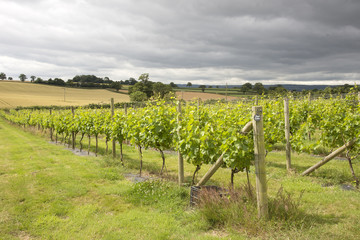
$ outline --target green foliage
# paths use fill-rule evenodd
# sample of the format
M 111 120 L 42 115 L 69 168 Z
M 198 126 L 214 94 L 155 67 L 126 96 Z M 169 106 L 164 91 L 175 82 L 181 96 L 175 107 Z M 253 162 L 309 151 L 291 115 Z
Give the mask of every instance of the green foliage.
M 130 95 L 130 100 L 133 102 L 143 102 L 147 100 L 148 100 L 148 98 L 146 94 L 147 93 L 145 93 L 141 91 L 134 91 L 136 92 L 131 92 Z
M 206 85 L 200 85 L 199 87 L 202 91 L 203 93 L 205 91 L 206 87 Z
M 242 85 L 240 89 L 240 91 L 242 91 L 244 93 L 251 91 L 253 86 L 252 85 L 251 83 L 246 83 Z
M 160 82 L 159 82 L 152 84 L 153 94 L 154 92 L 154 97 L 157 98 L 164 99 L 168 94 L 172 92 L 172 87 L 171 85 L 167 85 Z
M 52 116 L 48 111 L 16 110 L 1 113 L 6 119 L 22 126 L 39 126 L 44 129 L 52 128 L 55 134 L 62 135 L 67 139 L 72 133 L 90 136 L 104 136 L 106 141 L 114 139 L 120 142 L 127 140 L 132 144 L 144 148 L 153 148 L 162 152 L 171 149 L 178 150 L 187 162 L 197 167 L 206 164 L 212 164 L 223 154 L 224 166 L 237 171 L 244 171 L 251 166 L 254 155 L 253 137 L 251 133 L 245 135 L 241 133 L 242 128 L 252 119 L 251 102 L 230 103 L 218 102 L 210 105 L 198 102 L 190 102 L 186 105 L 182 104 L 182 113 L 177 113 L 174 103 L 166 104 L 163 100 L 148 102 L 143 108 L 128 108 L 128 115 L 124 114 L 123 110 L 118 110 L 112 120 L 109 110 L 102 109 L 98 110 L 80 109 L 76 110 L 74 116 L 70 110 L 53 111 Z M 290 107 L 291 143 L 292 149 L 298 152 L 318 152 L 324 149 L 336 149 L 360 135 L 360 116 L 356 93 L 345 98 L 323 99 L 314 100 L 310 103 L 307 99 L 295 99 L 290 96 Z M 263 106 L 264 131 L 266 150 L 271 152 L 273 145 L 284 143 L 284 101 L 280 98 L 271 100 L 267 99 L 260 99 L 259 104 Z M 360 148 L 358 143 L 348 153 L 356 155 Z M 310 141 L 309 136 L 314 136 Z M 178 117 L 182 121 L 177 121 Z
M 6 74 L 2 72 L 0 74 L 0 79 L 2 80 L 6 80 Z
M 172 87 L 169 85 L 164 84 L 160 82 L 155 83 L 151 81 L 149 81 L 149 74 L 145 73 L 146 74 L 142 74 L 139 78 L 140 81 L 138 82 L 134 85 L 129 88 L 129 93 L 131 101 L 139 102 L 141 101 L 145 101 L 149 99 L 154 96 L 156 100 L 157 99 L 164 99 L 171 91 L 172 93 Z
M 19 78 L 23 83 L 27 78 L 28 77 L 24 74 L 21 74 L 20 73 Z
M 115 89 L 117 92 L 121 89 L 122 89 L 122 86 L 120 82 L 112 82 L 110 86 L 110 87 Z
M 31 82 L 34 82 L 36 78 L 37 77 L 32 75 L 30 78 L 31 78 Z

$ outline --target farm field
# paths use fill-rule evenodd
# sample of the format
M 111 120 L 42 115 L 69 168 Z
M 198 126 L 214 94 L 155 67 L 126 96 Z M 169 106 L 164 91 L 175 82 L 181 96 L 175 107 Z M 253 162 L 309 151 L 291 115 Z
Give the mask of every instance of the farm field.
M 196 91 L 186 91 L 182 92 L 180 91 L 176 91 L 176 95 L 178 99 L 182 99 L 186 101 L 194 100 L 195 99 L 199 99 L 199 98 L 204 101 L 206 100 L 215 99 L 226 99 L 226 97 L 227 96 L 219 94 L 213 93 L 208 93 L 206 92 L 204 93 Z M 229 101 L 239 99 L 238 97 L 230 96 L 227 97 L 227 98 Z
M 113 98 L 115 102 L 129 102 L 130 100 L 127 89 L 120 90 L 118 93 L 104 89 L 87 89 L 65 88 L 65 102 L 64 99 L 64 88 L 62 87 L 28 83 L 29 82 L 5 81 L 0 81 L 0 108 L 13 108 L 19 106 L 27 107 L 28 106 L 78 106 L 87 105 L 91 103 L 98 104 L 109 103 L 110 99 Z M 207 92 L 203 93 L 199 91 L 192 91 L 185 88 L 184 92 L 177 91 L 176 94 L 179 99 L 183 99 L 187 101 L 197 99 L 205 100 L 214 99 L 226 99 L 225 95 L 220 94 L 216 94 L 216 92 Z M 238 97 L 228 95 L 227 100 L 236 100 Z
M 130 180 L 138 173 L 139 166 L 138 153 L 133 146 L 124 145 L 124 159 L 125 167 L 121 166 L 119 158 L 114 160 L 108 156 L 103 156 L 106 147 L 102 138 L 99 144 L 99 156 L 77 156 L 62 145 L 48 144 L 49 135 L 32 128 L 30 133 L 11 125 L 0 118 L 0 148 L 4 154 L 0 158 L 0 191 L 2 195 L 0 199 L 0 238 L 11 239 L 188 239 L 357 239 L 360 232 L 358 225 L 360 218 L 360 193 L 352 187 L 353 179 L 347 161 L 343 159 L 333 160 L 309 176 L 302 177 L 298 174 L 322 159 L 302 153 L 293 155 L 293 173 L 286 173 L 285 153 L 280 151 L 270 152 L 266 158 L 268 192 L 271 202 L 282 199 L 286 205 L 286 198 L 291 197 L 299 203 L 298 215 L 297 219 L 273 219 L 266 223 L 248 218 L 252 225 L 248 226 L 243 222 L 222 222 L 217 219 L 216 208 L 208 214 L 200 209 L 190 209 L 189 204 L 189 188 L 194 168 L 192 164 L 185 164 L 185 178 L 187 187 L 178 187 L 175 182 L 177 178 L 177 154 L 173 152 L 166 152 L 167 162 L 167 173 L 164 177 L 166 181 L 150 181 L 143 183 L 134 183 Z M 160 153 L 153 150 L 144 150 L 143 176 L 161 179 L 159 172 L 162 164 Z M 231 172 L 227 167 L 219 170 L 210 181 L 208 185 L 228 186 Z M 235 189 L 246 183 L 246 173 L 240 173 L 235 175 Z M 204 164 L 198 174 L 197 180 L 207 172 L 211 165 Z M 250 166 L 250 181 L 255 185 L 254 167 Z M 356 174 L 360 171 L 359 164 L 353 164 Z M 95 151 L 94 140 L 92 138 L 91 152 Z M 285 195 L 280 195 L 282 188 Z M 272 212 L 280 210 L 275 208 Z
M 206 88 L 204 92 L 204 93 L 217 94 L 222 95 L 226 95 L 236 97 L 243 97 L 254 96 L 254 94 L 252 95 L 246 95 L 239 91 L 239 89 L 229 88 L 227 90 L 224 88 Z M 178 91 L 203 93 L 201 92 L 203 91 L 199 88 L 194 87 L 190 88 L 186 87 L 187 88 L 179 88 L 175 89 Z
M 182 91 L 175 89 L 175 93 L 177 97 L 177 99 L 186 100 L 184 101 L 189 101 L 193 100 L 200 99 L 203 101 L 209 100 L 212 99 L 226 99 L 226 96 L 220 92 L 219 93 L 219 94 L 215 92 L 204 92 L 204 93 L 200 91 L 193 91 L 190 89 L 185 89 Z M 229 101 L 239 99 L 239 97 L 233 96 L 228 96 L 227 98 Z M 123 90 L 119 90 L 125 93 L 126 93 L 129 91 L 125 89 Z M 242 96 L 245 97 L 245 95 Z
M 110 99 L 113 98 L 115 102 L 129 102 L 129 96 L 125 93 L 122 94 L 113 92 L 103 89 L 87 89 L 65 88 L 65 102 L 64 99 L 64 88 L 62 87 L 34 84 L 26 82 L 4 81 L 0 81 L 0 108 L 13 108 L 17 106 L 47 106 L 54 105 L 61 106 L 84 105 L 92 103 L 109 103 Z

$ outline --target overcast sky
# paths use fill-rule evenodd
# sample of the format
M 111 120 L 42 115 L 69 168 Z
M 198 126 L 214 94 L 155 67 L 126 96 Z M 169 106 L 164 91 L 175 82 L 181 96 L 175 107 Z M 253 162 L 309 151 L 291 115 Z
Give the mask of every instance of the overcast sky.
M 0 71 L 17 80 L 20 73 L 45 79 L 59 77 L 66 80 L 80 74 L 91 74 L 116 80 L 124 80 L 133 77 L 137 79 L 142 73 L 149 73 L 151 81 L 202 84 L 242 84 L 247 82 L 269 84 L 329 84 L 360 83 L 360 0 L 176 0 L 35 0 L 0 0 Z

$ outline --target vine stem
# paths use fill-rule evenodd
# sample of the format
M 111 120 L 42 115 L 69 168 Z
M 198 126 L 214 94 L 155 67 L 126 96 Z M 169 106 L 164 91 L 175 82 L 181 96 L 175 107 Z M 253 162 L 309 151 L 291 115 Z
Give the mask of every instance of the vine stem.
M 164 153 L 161 149 L 157 149 L 160 151 L 162 159 L 163 162 L 161 171 L 160 175 L 164 174 L 163 173 L 164 168 L 167 173 L 167 171 L 165 163 L 165 157 Z
M 195 185 L 195 179 L 196 175 L 201 168 L 201 166 L 199 165 L 197 165 L 195 170 L 193 174 L 192 183 L 192 185 Z

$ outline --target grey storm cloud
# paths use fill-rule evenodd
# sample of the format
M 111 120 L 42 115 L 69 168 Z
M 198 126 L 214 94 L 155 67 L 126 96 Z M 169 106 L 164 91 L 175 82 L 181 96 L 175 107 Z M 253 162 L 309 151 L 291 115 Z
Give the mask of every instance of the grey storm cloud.
M 233 0 L 184 0 L 176 1 L 154 0 L 106 0 L 102 1 L 88 0 L 39 0 L 35 1 L 7 0 L 0 0 L 0 24 L 2 35 L 0 42 L 0 71 L 16 76 L 22 73 L 44 77 L 57 77 L 70 78 L 78 74 L 94 74 L 100 76 L 107 76 L 115 80 L 126 79 L 139 76 L 142 72 L 148 72 L 153 81 L 185 83 L 189 81 L 208 84 L 242 84 L 246 82 L 280 83 L 331 84 L 353 83 L 360 80 L 360 19 L 358 15 L 360 11 L 360 2 L 356 0 L 255 0 L 251 1 Z

